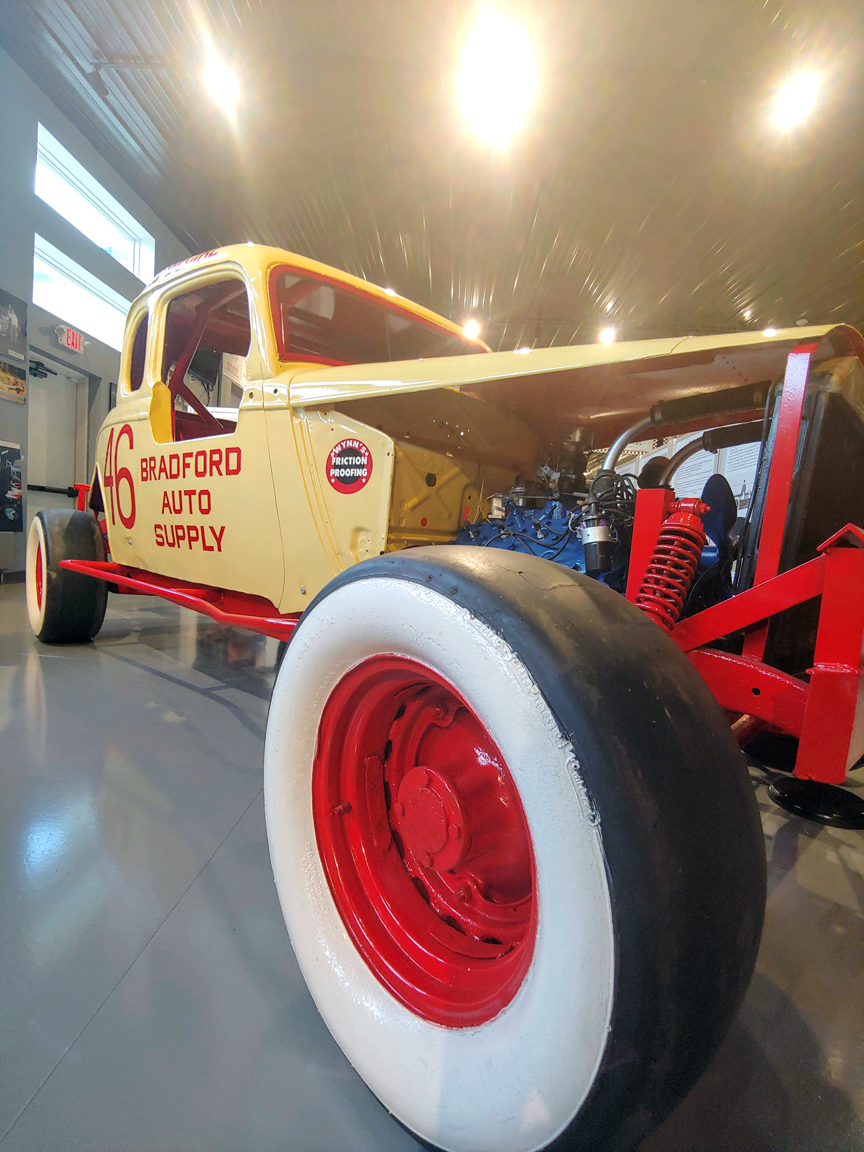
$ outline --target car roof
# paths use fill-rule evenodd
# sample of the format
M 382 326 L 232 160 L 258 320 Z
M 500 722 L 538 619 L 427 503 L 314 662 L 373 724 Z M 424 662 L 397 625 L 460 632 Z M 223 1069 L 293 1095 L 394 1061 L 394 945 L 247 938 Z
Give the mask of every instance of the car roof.
M 460 325 L 426 308 L 395 293 L 349 273 L 281 248 L 249 242 L 216 248 L 187 258 L 161 270 L 147 286 L 139 299 L 164 288 L 166 284 L 190 271 L 226 263 L 240 264 L 252 280 L 261 275 L 264 279 L 272 269 L 284 265 L 338 283 L 361 293 L 369 299 L 378 300 L 388 308 L 402 310 L 476 345 L 479 353 L 488 352 L 488 346 L 482 341 L 469 339 Z

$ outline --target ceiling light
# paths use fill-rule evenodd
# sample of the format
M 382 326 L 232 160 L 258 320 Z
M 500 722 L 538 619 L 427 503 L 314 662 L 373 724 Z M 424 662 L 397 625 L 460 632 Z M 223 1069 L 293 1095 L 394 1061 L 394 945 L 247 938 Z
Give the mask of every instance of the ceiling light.
M 216 55 L 212 53 L 202 73 L 202 81 L 206 90 L 215 102 L 230 119 L 234 118 L 239 97 L 239 84 L 236 76 L 229 66 Z
M 798 126 L 808 117 L 814 106 L 821 83 L 820 78 L 813 73 L 803 72 L 787 80 L 779 89 L 775 97 L 773 107 L 773 120 L 776 127 L 785 130 Z
M 744 320 L 749 322 L 752 318 L 752 311 L 749 309 L 745 309 L 742 314 Z
M 526 355 L 530 353 L 531 349 L 525 346 L 514 349 L 515 354 Z
M 771 338 L 777 335 L 778 331 L 775 327 L 769 327 L 762 331 L 762 335 L 766 337 Z
M 473 340 L 478 338 L 480 333 L 480 326 L 478 321 L 474 319 L 470 319 L 465 324 L 463 330 L 466 337 Z
M 603 344 L 610 344 L 616 340 L 616 329 L 613 327 L 606 327 L 601 330 L 599 334 L 599 341 Z
M 521 124 L 534 99 L 536 89 L 537 71 L 533 49 L 526 31 L 516 22 L 487 6 L 481 10 L 477 23 L 464 51 L 459 86 L 460 107 L 471 129 L 481 138 L 501 146 L 506 144 Z

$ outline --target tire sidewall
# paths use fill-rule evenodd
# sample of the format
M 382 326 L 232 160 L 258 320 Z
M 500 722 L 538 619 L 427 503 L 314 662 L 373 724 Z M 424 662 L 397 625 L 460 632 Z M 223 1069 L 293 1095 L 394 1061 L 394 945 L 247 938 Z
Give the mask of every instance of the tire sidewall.
M 288 649 L 274 690 L 265 750 L 265 797 L 269 843 L 277 887 L 296 956 L 322 1016 L 360 1075 L 391 1112 L 421 1138 L 450 1152 L 529 1152 L 546 1146 L 569 1125 L 593 1086 L 604 1053 L 614 993 L 615 952 L 611 903 L 600 831 L 581 782 L 578 763 L 527 668 L 509 646 L 480 620 L 442 595 L 406 580 L 381 577 L 352 582 L 324 597 L 306 617 Z M 500 749 L 519 793 L 533 841 L 538 901 L 537 932 L 531 966 L 515 999 L 492 1020 L 477 1028 L 449 1029 L 419 1019 L 384 989 L 361 958 L 338 915 L 318 853 L 311 807 L 311 777 L 319 719 L 330 693 L 349 668 L 383 652 L 416 660 L 444 677 L 472 707 Z
M 38 514 L 32 518 L 28 532 L 25 568 L 25 591 L 28 616 L 32 630 L 37 638 L 41 638 L 45 624 L 48 589 L 48 548 L 43 519 Z M 39 605 L 36 585 L 37 565 L 41 565 L 42 597 Z

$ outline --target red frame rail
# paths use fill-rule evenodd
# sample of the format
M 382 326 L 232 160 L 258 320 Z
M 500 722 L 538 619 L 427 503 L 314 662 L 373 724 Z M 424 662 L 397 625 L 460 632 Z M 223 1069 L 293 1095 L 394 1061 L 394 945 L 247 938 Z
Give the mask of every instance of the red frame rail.
M 864 631 L 864 529 L 850 524 L 819 546 L 819 557 L 778 575 L 811 357 L 816 345 L 800 345 L 788 357 L 767 490 L 753 587 L 678 623 L 670 633 L 706 681 L 721 707 L 741 718 L 734 726 L 744 741 L 765 725 L 800 740 L 794 776 L 834 784 L 842 783 L 846 775 L 858 701 Z M 813 667 L 807 671 L 808 680 L 796 678 L 763 663 L 769 621 L 773 615 L 815 597 L 821 597 Z M 668 489 L 643 489 L 638 492 L 626 596 L 634 601 L 675 493 Z M 742 656 L 710 648 L 711 643 L 742 628 L 746 631 Z
M 178 580 L 108 561 L 65 560 L 60 562 L 61 567 L 108 581 L 127 591 L 159 596 L 172 602 L 207 615 L 220 623 L 241 627 L 282 640 L 289 640 L 300 618 L 300 614 L 280 614 L 272 603 L 266 598 Z

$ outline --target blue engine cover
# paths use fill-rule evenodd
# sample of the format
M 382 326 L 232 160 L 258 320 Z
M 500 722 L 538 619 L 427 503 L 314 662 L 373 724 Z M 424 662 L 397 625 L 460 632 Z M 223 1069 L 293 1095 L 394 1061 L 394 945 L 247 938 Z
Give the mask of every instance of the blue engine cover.
M 531 554 L 546 559 L 553 560 L 577 571 L 585 572 L 584 551 L 579 532 L 569 527 L 572 513 L 558 500 L 550 499 L 540 508 L 520 508 L 511 500 L 505 500 L 506 517 L 461 528 L 455 543 L 497 548 Z M 573 518 L 574 527 L 578 519 L 578 512 Z

